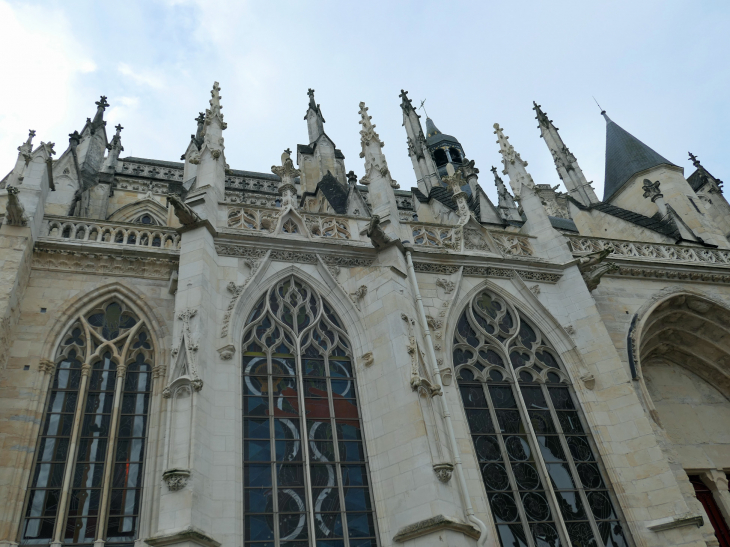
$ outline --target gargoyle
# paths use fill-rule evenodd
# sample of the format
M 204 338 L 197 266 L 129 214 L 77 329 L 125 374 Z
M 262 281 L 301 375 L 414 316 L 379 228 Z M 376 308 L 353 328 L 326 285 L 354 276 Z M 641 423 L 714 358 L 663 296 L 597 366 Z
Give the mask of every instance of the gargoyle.
M 27 226 L 27 218 L 25 214 L 24 208 L 17 195 L 19 193 L 19 189 L 12 186 L 8 186 L 7 189 L 8 200 L 6 206 L 6 212 L 5 216 L 7 225 L 18 226 Z
M 370 238 L 372 243 L 375 248 L 382 248 L 393 241 L 384 231 L 380 225 L 380 217 L 377 215 L 373 215 L 366 230 L 366 235 Z
M 606 274 L 617 270 L 618 266 L 612 262 L 604 262 L 609 255 L 614 252 L 614 248 L 610 245 L 601 250 L 584 256 L 578 259 L 577 265 L 588 288 L 591 292 L 597 288 L 600 282 L 601 277 Z
M 186 226 L 194 224 L 202 220 L 201 219 L 198 214 L 193 211 L 190 207 L 181 200 L 179 196 L 173 193 L 168 193 L 167 196 L 168 203 L 172 205 L 176 216 L 182 225 Z

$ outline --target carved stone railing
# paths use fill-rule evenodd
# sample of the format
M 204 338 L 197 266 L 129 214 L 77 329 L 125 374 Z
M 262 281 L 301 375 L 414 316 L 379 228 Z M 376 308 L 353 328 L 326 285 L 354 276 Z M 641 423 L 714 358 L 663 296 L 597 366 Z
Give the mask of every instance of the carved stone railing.
M 120 161 L 121 166 L 117 166 L 116 171 L 118 175 L 122 175 L 127 174 L 142 177 L 174 181 L 182 181 L 183 177 L 183 169 L 150 165 L 126 161 Z
M 280 198 L 278 195 L 267 195 L 256 193 L 247 193 L 227 190 L 225 193 L 224 202 L 227 204 L 235 204 L 268 207 L 274 208 L 279 206 Z
M 489 232 L 501 252 L 506 256 L 522 256 L 529 257 L 533 256 L 533 250 L 528 237 L 512 234 Z
M 440 248 L 461 251 L 462 231 L 460 227 L 435 226 L 419 224 L 410 224 L 411 233 L 413 240 L 413 244 L 426 247 Z
M 609 256 L 613 258 L 621 258 L 635 260 L 670 262 L 699 263 L 709 265 L 730 266 L 730 251 L 666 244 L 647 243 L 580 237 L 568 237 L 571 250 L 574 254 L 581 254 L 595 252 L 603 250 L 608 246 L 612 246 L 614 250 Z
M 151 226 L 139 224 L 99 221 L 94 221 L 69 217 L 46 217 L 43 224 L 42 234 L 46 237 L 52 239 L 75 241 L 83 241 L 116 245 L 157 248 L 172 250 L 179 250 L 180 237 L 175 230 L 158 226 Z
M 249 207 L 241 207 L 229 206 L 227 216 L 227 227 L 248 230 L 269 232 L 273 232 L 276 226 L 281 210 L 273 209 L 264 209 Z
M 313 236 L 337 239 L 352 239 L 348 219 L 344 218 L 330 217 L 311 215 L 304 215 L 304 217 L 307 228 Z

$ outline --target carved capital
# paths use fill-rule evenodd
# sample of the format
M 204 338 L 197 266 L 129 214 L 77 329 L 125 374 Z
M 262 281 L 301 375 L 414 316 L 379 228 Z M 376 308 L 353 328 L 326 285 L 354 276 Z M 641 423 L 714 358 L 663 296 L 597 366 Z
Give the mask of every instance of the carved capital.
M 187 484 L 191 474 L 190 470 L 184 469 L 171 469 L 164 472 L 162 478 L 170 491 L 178 491 L 184 488 Z
M 455 467 L 450 463 L 441 463 L 433 466 L 434 471 L 440 481 L 444 483 L 448 483 L 452 476 L 453 471 Z
M 46 359 L 41 359 L 38 366 L 39 370 L 44 373 L 51 375 L 55 372 L 56 365 L 53 361 Z

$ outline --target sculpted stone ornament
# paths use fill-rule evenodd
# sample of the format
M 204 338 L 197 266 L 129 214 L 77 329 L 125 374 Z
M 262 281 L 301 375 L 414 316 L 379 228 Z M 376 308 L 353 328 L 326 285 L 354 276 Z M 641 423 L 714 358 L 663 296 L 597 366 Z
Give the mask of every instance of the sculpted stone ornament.
M 175 215 L 183 226 L 194 225 L 202 220 L 197 213 L 191 209 L 188 205 L 183 202 L 177 194 L 171 193 L 167 193 L 167 201 L 173 206 Z
M 360 301 L 366 296 L 368 291 L 367 286 L 361 285 L 356 291 L 349 294 L 350 298 L 358 309 L 360 311 Z
M 440 481 L 444 483 L 448 483 L 452 476 L 454 467 L 451 463 L 441 463 L 433 466 L 434 471 Z
M 191 474 L 190 470 L 184 469 L 169 469 L 163 473 L 162 477 L 167 486 L 170 491 L 178 491 L 184 488 L 187 484 Z
M 282 198 L 281 206 L 294 208 L 296 205 L 296 188 L 294 184 L 294 179 L 301 174 L 300 170 L 295 168 L 290 156 L 291 154 L 291 149 L 286 149 L 281 156 L 281 166 L 272 166 L 270 171 L 281 178 L 281 182 L 278 187 L 278 191 Z
M 369 367 L 373 365 L 374 363 L 374 357 L 372 353 L 373 352 L 369 352 L 364 354 L 361 358 L 364 366 Z
M 577 265 L 588 288 L 591 292 L 597 288 L 600 282 L 601 277 L 606 274 L 617 271 L 620 268 L 614 262 L 604 262 L 607 256 L 615 251 L 612 245 L 608 245 L 603 250 L 588 254 L 578 259 Z
M 453 197 L 457 204 L 458 208 L 459 224 L 461 225 L 466 224 L 470 216 L 470 213 L 467 202 L 467 194 L 462 189 L 463 186 L 468 184 L 464 178 L 461 169 L 456 171 L 451 163 L 448 163 L 446 168 L 448 176 L 443 177 L 443 181 L 447 184 L 453 193 Z
M 19 192 L 18 188 L 12 186 L 8 186 L 7 189 L 8 200 L 6 206 L 6 210 L 5 219 L 7 224 L 13 226 L 27 226 L 27 219 L 24 208 L 22 204 L 17 196 Z
M 380 217 L 377 215 L 373 215 L 366 230 L 366 235 L 371 241 L 374 247 L 377 249 L 383 248 L 393 241 L 384 231 L 380 225 Z
M 643 184 L 643 188 L 644 192 L 643 197 L 646 198 L 650 198 L 653 203 L 658 199 L 663 197 L 663 195 L 660 191 L 660 182 L 656 181 L 652 183 L 649 179 L 644 179 Z
M 444 289 L 445 294 L 451 294 L 455 289 L 455 282 L 449 280 L 444 278 L 438 278 L 435 283 L 438 286 Z

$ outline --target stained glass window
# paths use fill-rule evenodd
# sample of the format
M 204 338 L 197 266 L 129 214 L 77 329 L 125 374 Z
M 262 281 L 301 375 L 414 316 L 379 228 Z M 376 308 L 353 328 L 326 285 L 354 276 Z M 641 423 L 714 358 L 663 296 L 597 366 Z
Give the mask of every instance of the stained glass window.
M 538 328 L 496 294 L 484 290 L 474 297 L 459 319 L 453 341 L 453 359 L 461 397 L 487 495 L 502 547 L 629 547 L 613 495 L 609 488 L 590 435 L 579 410 L 559 356 Z
M 369 476 L 350 345 L 344 327 L 330 306 L 309 286 L 292 276 L 273 286 L 254 308 L 244 335 L 243 380 L 244 502 L 245 506 L 244 539 L 245 547 L 377 547 L 374 510 L 369 485 Z
M 77 318 L 62 339 L 56 355 L 56 365 L 42 424 L 20 537 L 20 544 L 47 545 L 55 541 L 68 545 L 87 545 L 103 539 L 108 546 L 123 547 L 131 546 L 137 538 L 148 412 L 152 377 L 153 347 L 147 328 L 134 312 L 113 299 Z

